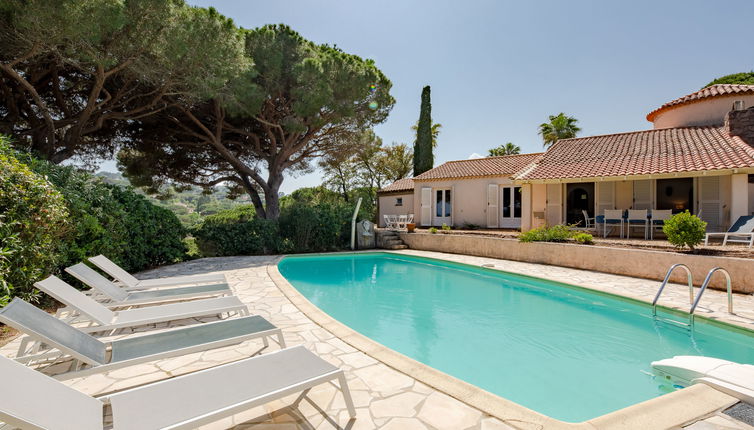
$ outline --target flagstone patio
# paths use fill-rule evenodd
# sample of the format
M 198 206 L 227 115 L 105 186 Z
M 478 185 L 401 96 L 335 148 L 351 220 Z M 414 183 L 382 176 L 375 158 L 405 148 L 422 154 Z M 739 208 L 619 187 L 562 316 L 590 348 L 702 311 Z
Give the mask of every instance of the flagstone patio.
M 207 429 L 365 429 L 460 429 L 478 430 L 529 429 L 526 423 L 514 422 L 505 423 L 484 413 L 376 360 L 346 343 L 315 323 L 290 301 L 269 275 L 268 270 L 279 258 L 274 256 L 207 258 L 164 267 L 139 275 L 144 278 L 200 273 L 224 272 L 237 296 L 249 306 L 251 312 L 263 316 L 282 329 L 289 346 L 302 344 L 335 365 L 345 370 L 357 409 L 357 420 L 349 420 L 343 401 L 335 387 L 325 384 L 310 392 L 309 399 L 295 404 L 296 395 L 258 407 L 202 428 Z M 86 393 L 97 395 L 209 367 L 249 356 L 262 350 L 261 341 L 253 341 L 236 346 L 174 358 L 65 382 Z M 439 258 L 477 265 L 492 265 L 499 269 L 543 277 L 647 300 L 651 300 L 657 288 L 657 282 L 578 270 L 485 258 L 407 250 L 408 254 Z M 754 296 L 736 295 L 737 317 L 725 314 L 725 293 L 709 290 L 702 304 L 707 315 L 745 326 L 754 327 Z M 696 423 L 689 423 L 693 429 L 727 429 L 750 430 L 754 429 L 718 412 Z M 670 285 L 663 300 L 684 309 L 688 306 L 688 289 L 680 285 Z M 0 349 L 2 355 L 13 356 L 19 340 L 15 339 Z M 46 370 L 49 374 L 64 371 L 68 364 L 62 362 Z M 190 321 L 174 322 L 172 326 L 194 322 Z M 267 351 L 278 349 L 274 342 Z

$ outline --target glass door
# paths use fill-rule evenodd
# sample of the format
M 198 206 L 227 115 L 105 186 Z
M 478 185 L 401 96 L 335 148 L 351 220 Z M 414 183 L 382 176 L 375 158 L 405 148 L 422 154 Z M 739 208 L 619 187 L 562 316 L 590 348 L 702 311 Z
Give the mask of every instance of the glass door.
M 450 189 L 435 189 L 435 210 L 433 222 L 434 226 L 442 226 L 442 224 L 446 224 L 450 226 L 452 222 L 451 219 L 452 210 L 451 191 Z
M 501 188 L 502 197 L 500 206 L 501 220 L 501 228 L 519 228 L 521 224 L 522 204 L 521 187 L 515 186 L 505 186 Z

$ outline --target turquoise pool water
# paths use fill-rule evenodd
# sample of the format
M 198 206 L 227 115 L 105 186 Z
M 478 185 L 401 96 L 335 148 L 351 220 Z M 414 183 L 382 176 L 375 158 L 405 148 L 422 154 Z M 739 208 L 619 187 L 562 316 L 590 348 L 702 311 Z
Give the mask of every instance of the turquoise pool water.
M 650 306 L 545 280 L 430 259 L 376 253 L 286 257 L 279 264 L 279 270 L 285 278 L 316 306 L 353 329 L 399 352 L 498 395 L 554 418 L 571 422 L 580 422 L 666 393 L 670 389 L 650 375 L 652 361 L 683 354 L 712 356 L 754 365 L 754 338 L 745 332 L 707 323 L 698 318 L 694 333 L 652 319 Z

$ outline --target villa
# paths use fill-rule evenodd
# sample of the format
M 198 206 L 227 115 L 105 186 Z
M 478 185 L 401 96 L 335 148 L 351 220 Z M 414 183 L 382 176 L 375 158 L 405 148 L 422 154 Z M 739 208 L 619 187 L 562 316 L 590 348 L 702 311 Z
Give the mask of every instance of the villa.
M 605 209 L 656 209 L 677 212 L 688 210 L 707 222 L 709 231 L 723 231 L 740 216 L 754 214 L 754 85 L 725 85 L 711 86 L 664 104 L 646 115 L 655 128 L 648 130 L 560 140 L 542 154 L 529 154 L 447 162 L 414 178 L 401 180 L 379 191 L 379 217 L 382 223 L 385 214 L 418 213 L 417 225 L 426 226 L 475 224 L 486 228 L 519 228 L 524 231 L 544 225 L 584 222 L 583 210 L 591 217 L 604 214 Z

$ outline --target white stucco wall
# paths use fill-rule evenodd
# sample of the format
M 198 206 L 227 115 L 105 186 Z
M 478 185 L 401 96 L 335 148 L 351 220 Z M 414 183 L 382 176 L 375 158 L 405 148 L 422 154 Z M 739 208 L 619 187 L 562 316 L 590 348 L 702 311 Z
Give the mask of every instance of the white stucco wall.
M 413 213 L 415 214 L 414 209 L 414 195 L 412 191 L 406 191 L 406 194 L 400 194 L 382 195 L 378 197 L 379 212 L 378 215 L 378 225 L 381 227 L 385 227 L 384 215 L 405 215 Z M 396 206 L 397 198 L 402 198 L 402 206 Z
M 489 177 L 485 178 L 475 178 L 429 181 L 415 181 L 414 197 L 413 201 L 415 217 L 418 226 L 421 220 L 421 189 L 427 187 L 432 188 L 434 197 L 436 189 L 453 189 L 452 198 L 453 226 L 459 228 L 466 224 L 474 224 L 486 229 L 487 225 L 487 188 L 489 184 L 512 185 L 512 181 L 508 178 L 500 177 Z M 434 220 L 434 206 L 432 212 Z
M 653 123 L 655 129 L 672 127 L 695 126 L 722 124 L 726 113 L 732 110 L 734 100 L 743 100 L 746 109 L 754 105 L 754 95 L 731 95 L 729 96 L 721 96 L 687 104 L 673 107 L 659 113 L 655 118 Z

